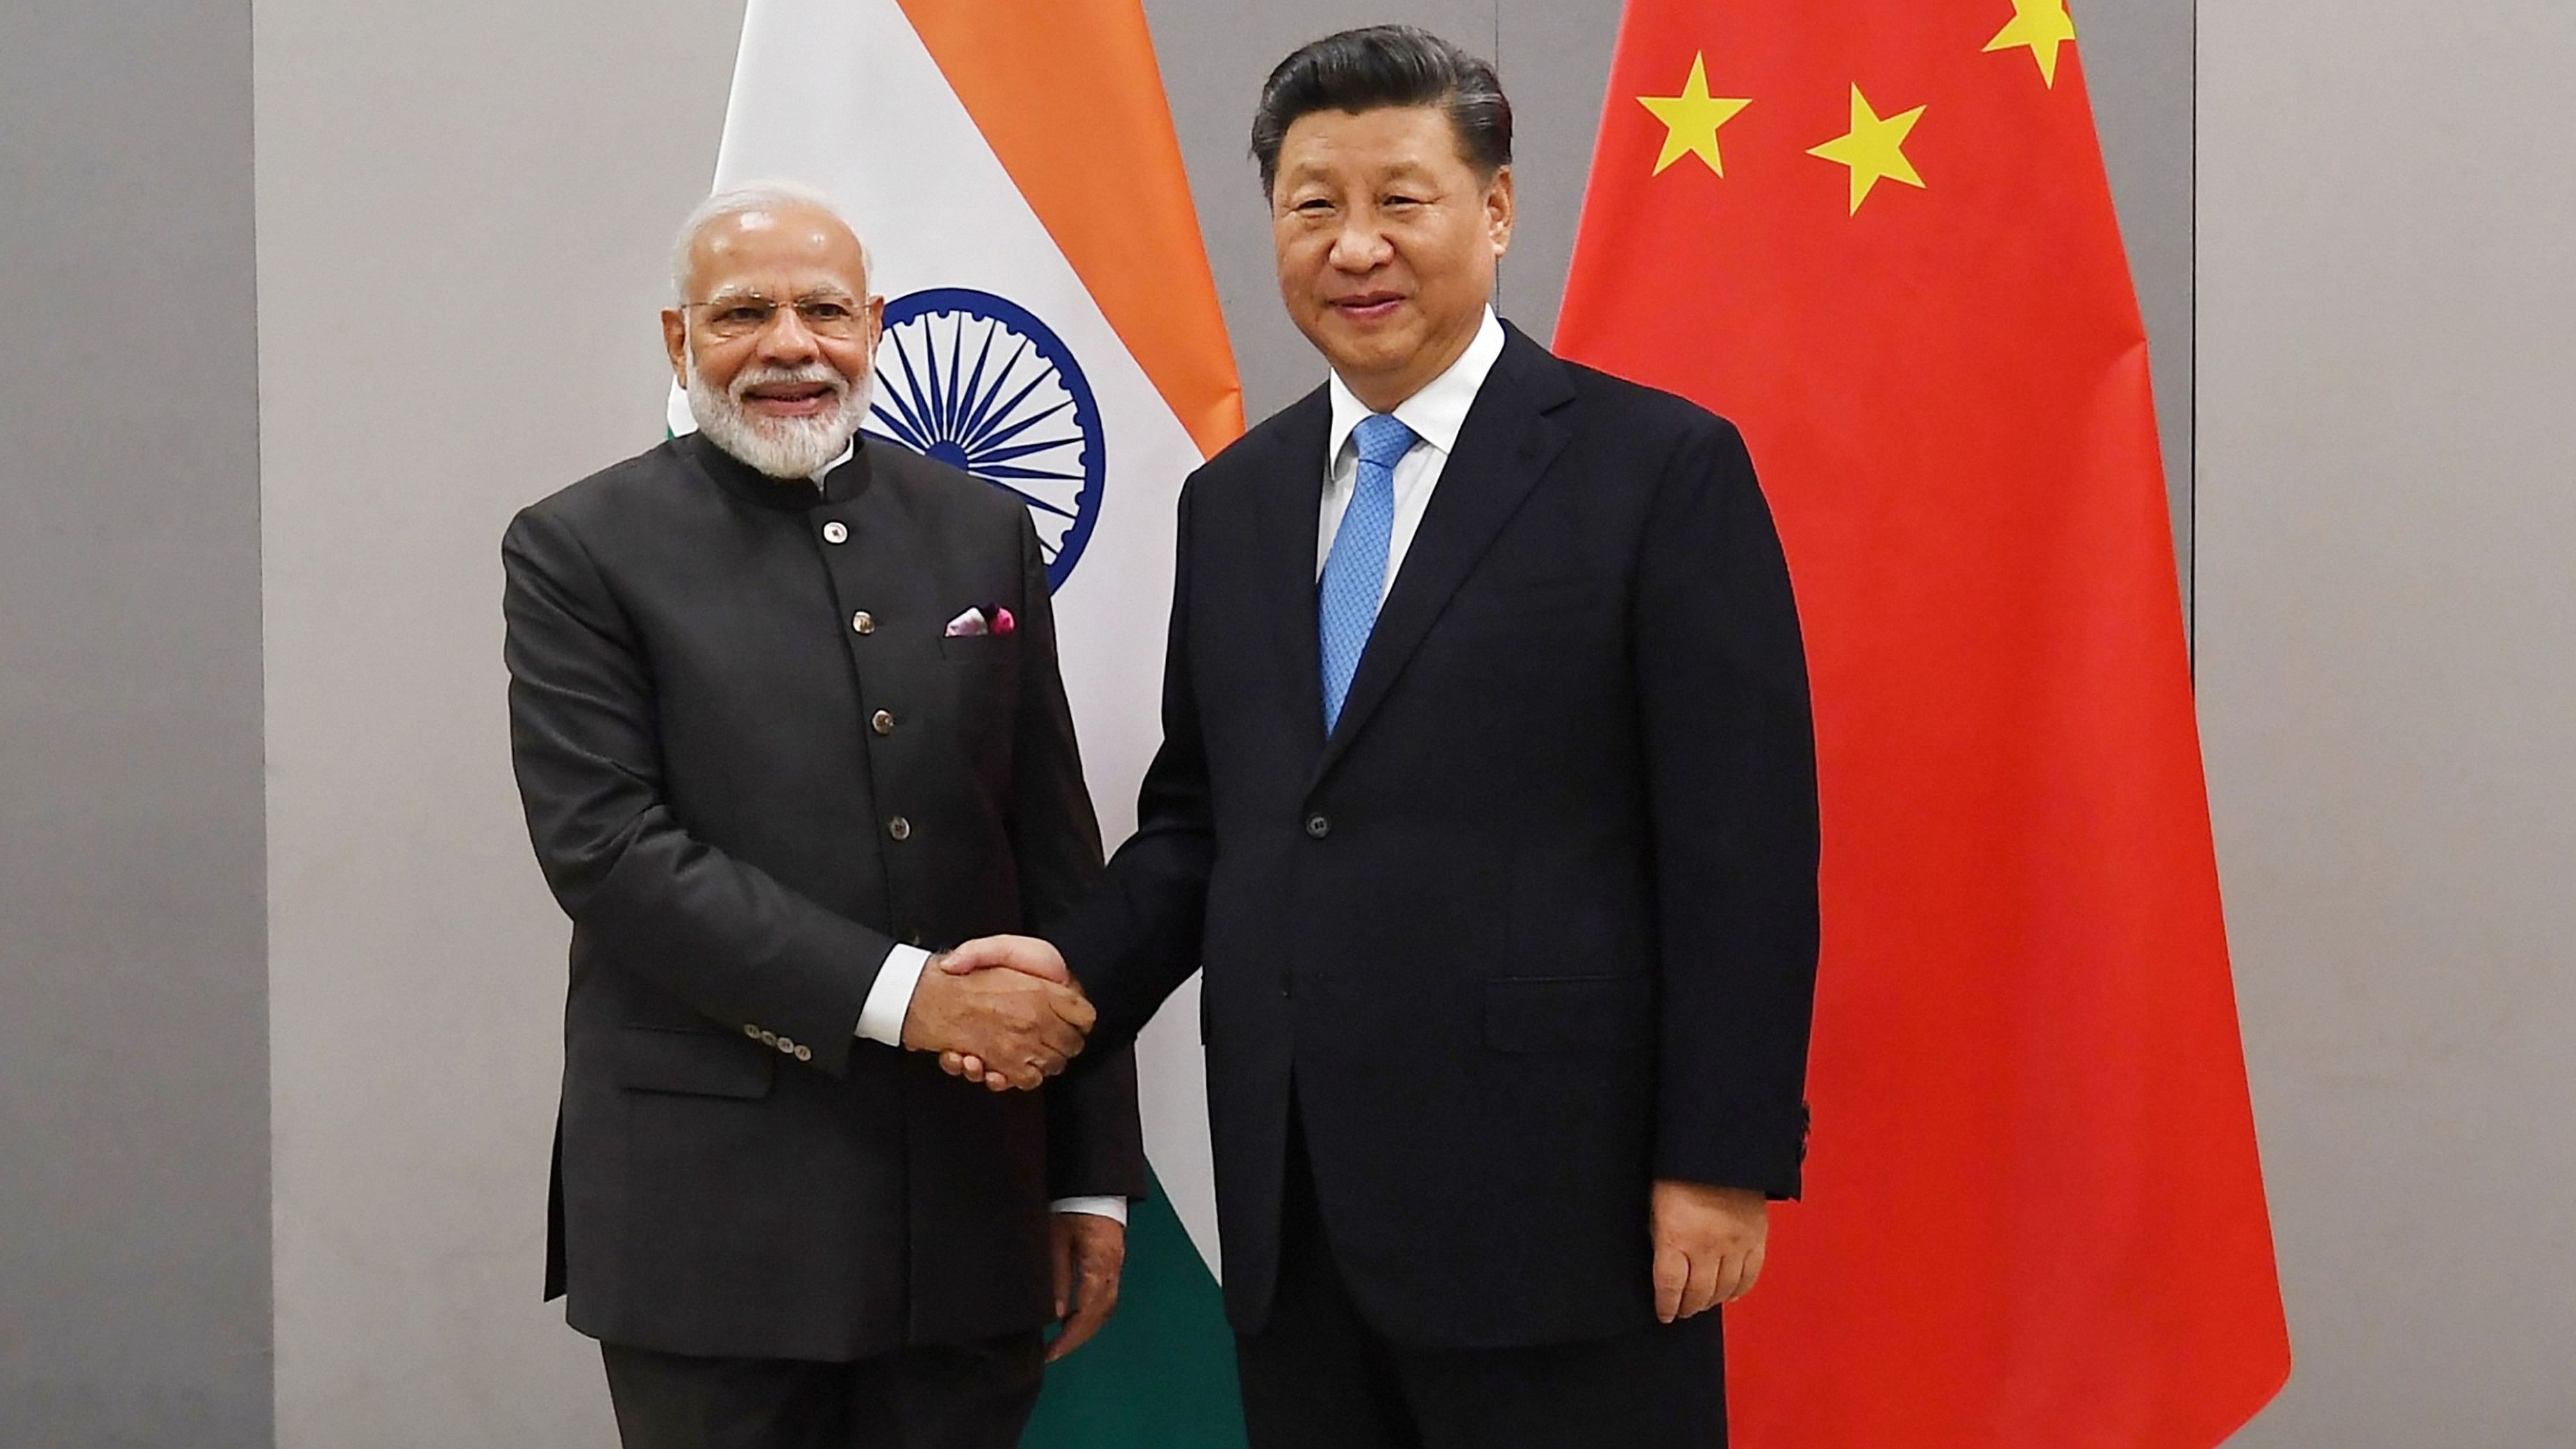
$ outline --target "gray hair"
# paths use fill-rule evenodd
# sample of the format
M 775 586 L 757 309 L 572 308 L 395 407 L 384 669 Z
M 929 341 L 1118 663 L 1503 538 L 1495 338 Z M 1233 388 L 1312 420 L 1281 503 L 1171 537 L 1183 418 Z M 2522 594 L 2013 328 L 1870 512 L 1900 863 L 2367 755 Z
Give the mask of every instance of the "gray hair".
M 869 250 L 863 235 L 845 210 L 832 196 L 817 187 L 791 180 L 764 180 L 717 192 L 695 206 L 682 221 L 671 250 L 671 277 L 675 301 L 687 304 L 692 251 L 697 240 L 714 222 L 742 214 L 794 207 L 820 211 L 841 223 L 859 243 L 863 266 L 869 265 Z

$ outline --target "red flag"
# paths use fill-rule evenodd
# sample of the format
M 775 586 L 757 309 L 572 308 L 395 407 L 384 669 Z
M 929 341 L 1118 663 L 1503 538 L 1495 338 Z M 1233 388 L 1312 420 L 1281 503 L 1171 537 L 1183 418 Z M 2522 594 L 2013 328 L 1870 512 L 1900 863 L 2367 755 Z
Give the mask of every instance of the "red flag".
M 1824 806 L 1824 934 L 1806 1203 L 1780 1211 L 1766 1281 L 1729 1324 L 1737 1442 L 1753 1449 L 2207 1449 L 2278 1391 L 2289 1356 L 2230 982 L 2141 321 L 2126 268 L 2065 0 L 1630 0 L 1558 338 L 1566 355 L 1689 396 L 1739 422 L 1785 535 L 1811 652 Z

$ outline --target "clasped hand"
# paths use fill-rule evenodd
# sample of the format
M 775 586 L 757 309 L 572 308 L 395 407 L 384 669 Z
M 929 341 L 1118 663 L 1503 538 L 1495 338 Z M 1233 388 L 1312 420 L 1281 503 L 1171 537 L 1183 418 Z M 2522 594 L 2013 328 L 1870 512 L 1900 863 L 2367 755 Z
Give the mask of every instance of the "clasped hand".
M 974 1074 L 994 1090 L 1033 1089 L 1061 1071 L 1081 1050 L 1097 1017 L 1053 945 L 1030 937 L 999 936 L 980 939 L 933 958 L 922 973 L 906 1016 L 901 1039 L 908 1049 L 939 1052 L 952 1075 L 966 1075 L 961 1064 L 970 1057 L 977 1065 Z

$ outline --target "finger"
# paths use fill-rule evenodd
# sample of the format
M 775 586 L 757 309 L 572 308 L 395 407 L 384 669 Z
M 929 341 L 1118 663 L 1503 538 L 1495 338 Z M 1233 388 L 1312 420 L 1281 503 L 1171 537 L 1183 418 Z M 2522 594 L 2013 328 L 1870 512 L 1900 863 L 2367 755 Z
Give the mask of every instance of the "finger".
M 1068 988 L 1056 994 L 1049 1002 L 1058 1017 L 1087 1036 L 1097 1023 L 1097 1010 L 1082 993 L 1075 989 Z
M 953 976 L 963 976 L 994 968 L 1015 966 L 1015 953 L 1007 937 L 986 937 L 967 942 L 935 958 L 933 963 L 944 973 Z
M 948 1075 L 960 1077 L 971 1077 L 979 1074 L 968 1066 L 969 1059 L 954 1051 L 943 1051 L 939 1058 L 941 1069 Z
M 970 1078 L 979 1078 L 986 1075 L 986 1068 L 981 1056 L 971 1053 L 966 1053 L 958 1057 L 962 1074 Z
M 1663 1246 L 1655 1251 L 1652 1271 L 1656 1315 L 1659 1321 L 1668 1324 L 1674 1322 L 1680 1311 L 1691 1270 L 1690 1259 L 1678 1249 Z
M 1720 1254 L 1692 1256 L 1689 1276 L 1682 1298 L 1679 1317 L 1686 1319 L 1706 1311 L 1718 1301 L 1720 1277 L 1732 1255 Z
M 1048 1361 L 1053 1362 L 1073 1352 L 1094 1337 L 1109 1319 L 1117 1301 L 1117 1277 L 1099 1270 L 1095 1263 L 1087 1263 L 1081 1278 L 1080 1297 L 1071 1316 L 1048 1353 Z
M 1040 1050 L 1068 1059 L 1080 1053 L 1085 1043 L 1085 1036 L 1069 1023 L 1058 1018 L 1040 1026 L 1037 1035 L 1037 1044 Z
M 1744 1257 L 1744 1267 L 1741 1279 L 1732 1295 L 1723 1301 L 1730 1302 L 1736 1301 L 1748 1295 L 1753 1289 L 1767 1260 L 1767 1242 L 1757 1242 Z
M 1060 1321 L 1066 1317 L 1072 1306 L 1076 1265 L 1073 1233 L 1068 1225 L 1059 1220 L 1052 1225 L 1051 1238 L 1054 1296 L 1053 1316 Z
M 1002 1093 L 1014 1090 L 1014 1084 L 1008 1076 L 998 1071 L 985 1073 L 984 1081 L 989 1091 L 996 1093 Z

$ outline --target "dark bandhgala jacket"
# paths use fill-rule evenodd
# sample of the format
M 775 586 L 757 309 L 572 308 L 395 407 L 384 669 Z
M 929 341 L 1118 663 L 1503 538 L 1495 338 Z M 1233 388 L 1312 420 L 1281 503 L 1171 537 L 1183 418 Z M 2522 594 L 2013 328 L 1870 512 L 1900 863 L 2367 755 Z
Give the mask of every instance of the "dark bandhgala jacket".
M 1785 557 L 1735 428 L 1689 402 L 1563 362 L 1515 330 L 1475 401 L 1376 624 L 1334 733 L 1322 728 L 1315 563 L 1330 406 L 1321 390 L 1244 436 L 1185 486 L 1163 708 L 1165 740 L 1142 790 L 1139 831 L 1058 938 L 1117 1041 L 1200 964 L 1226 1299 L 1239 1330 L 1265 1323 L 1276 1276 L 1285 1143 L 1293 1092 L 1335 1260 L 1360 1308 L 1382 1332 L 1419 1345 L 1502 1347 L 1608 1337 L 1652 1322 L 1648 1194 L 1657 1177 L 1796 1194 L 1805 1140 L 1804 1077 L 1818 948 L 1818 808 L 1804 655 Z
M 1052 1317 L 1047 1205 L 1054 1196 L 1141 1193 L 1144 1183 L 1132 1061 L 1121 1054 L 1038 1094 L 996 1095 L 942 1075 L 932 1057 L 854 1038 L 863 1003 L 889 948 L 1045 927 L 1097 877 L 1100 846 L 1057 662 L 1046 570 L 1023 506 L 952 468 L 869 441 L 816 488 L 767 478 L 691 435 L 606 470 L 522 511 L 503 541 L 513 757 L 537 857 L 573 926 L 549 1281 L 576 1329 L 611 1342 L 684 1354 L 848 1361 L 910 1344 L 966 1342 L 1034 1328 Z M 969 608 L 1012 612 L 1016 631 L 947 639 L 942 626 Z

